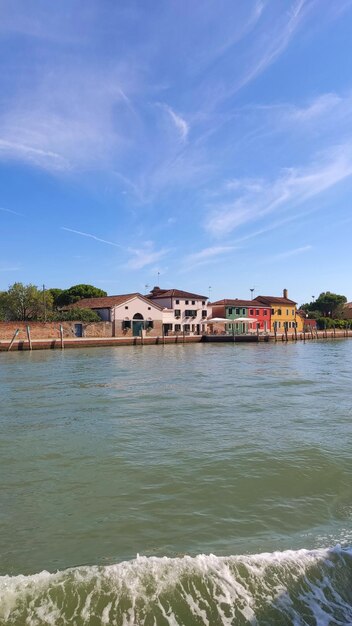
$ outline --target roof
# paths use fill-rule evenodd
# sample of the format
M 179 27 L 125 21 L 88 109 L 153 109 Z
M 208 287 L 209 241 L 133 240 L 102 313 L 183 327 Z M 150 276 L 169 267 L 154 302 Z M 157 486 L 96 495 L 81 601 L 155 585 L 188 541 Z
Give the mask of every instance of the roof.
M 211 303 L 212 306 L 218 305 L 229 306 L 234 306 L 252 308 L 263 308 L 267 306 L 266 304 L 260 303 L 253 299 L 254 300 L 247 301 L 249 300 L 231 299 L 224 299 Z
M 288 305 L 295 305 L 298 304 L 294 301 L 290 299 L 284 297 L 266 296 L 258 296 L 257 295 L 256 300 L 265 304 L 269 304 Z
M 161 289 L 156 286 L 147 297 L 152 299 L 159 298 L 163 298 L 178 297 L 183 298 L 196 299 L 207 300 L 208 298 L 207 296 L 196 294 L 189 292 L 181 290 L 175 289 Z
M 78 308 L 101 309 L 108 309 L 114 307 L 119 306 L 128 301 L 136 297 L 140 298 L 150 305 L 151 304 L 157 308 L 161 310 L 164 308 L 153 302 L 144 296 L 137 292 L 135 293 L 118 295 L 92 298 L 86 298 L 79 301 L 70 305 L 69 308 Z

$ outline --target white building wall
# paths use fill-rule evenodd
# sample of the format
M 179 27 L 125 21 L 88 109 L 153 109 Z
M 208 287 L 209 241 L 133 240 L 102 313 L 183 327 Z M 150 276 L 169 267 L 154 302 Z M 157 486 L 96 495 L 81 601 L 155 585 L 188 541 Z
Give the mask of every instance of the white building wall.
M 172 332 L 189 332 L 193 334 L 197 334 L 197 331 L 203 332 L 206 328 L 204 321 L 208 315 L 207 300 L 177 297 L 173 297 L 171 298 L 156 298 L 155 300 L 160 306 L 164 306 L 172 310 L 171 318 L 169 312 L 167 315 L 168 321 L 166 322 L 166 313 L 163 311 L 163 323 L 171 323 L 173 325 Z M 195 315 L 190 317 L 186 316 L 186 311 L 194 311 Z M 202 312 L 203 310 L 207 312 L 206 317 L 203 317 Z M 178 310 L 180 312 L 178 316 L 175 315 Z
M 137 296 L 131 300 L 124 303 L 118 306 L 112 307 L 112 321 L 119 320 L 133 320 L 134 315 L 138 313 L 142 315 L 144 320 L 150 320 L 154 321 L 158 320 L 162 320 L 162 311 L 153 305 L 153 303 L 148 303 L 142 299 Z

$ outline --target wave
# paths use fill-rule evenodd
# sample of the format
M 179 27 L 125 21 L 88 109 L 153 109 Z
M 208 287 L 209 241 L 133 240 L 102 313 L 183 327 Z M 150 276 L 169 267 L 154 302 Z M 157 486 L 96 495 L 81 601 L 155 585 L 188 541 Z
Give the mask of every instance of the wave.
M 199 555 L 195 557 L 185 556 L 178 558 L 138 557 L 134 560 L 107 566 L 84 566 L 51 573 L 44 571 L 38 574 L 0 577 L 0 624 L 5 626 L 63 626 L 68 625 L 81 626 L 140 626 L 207 626 L 262 625 L 327 626 L 352 624 L 352 549 L 337 547 L 328 549 L 288 551 L 246 556 L 231 556 Z

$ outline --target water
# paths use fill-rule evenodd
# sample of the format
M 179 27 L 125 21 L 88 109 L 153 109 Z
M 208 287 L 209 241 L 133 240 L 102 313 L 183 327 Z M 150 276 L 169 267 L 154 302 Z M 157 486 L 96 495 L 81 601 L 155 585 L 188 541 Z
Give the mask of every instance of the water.
M 326 626 L 352 624 L 352 411 L 352 340 L 303 344 L 215 344 L 108 348 L 0 354 L 0 625 L 161 625 L 285 624 Z

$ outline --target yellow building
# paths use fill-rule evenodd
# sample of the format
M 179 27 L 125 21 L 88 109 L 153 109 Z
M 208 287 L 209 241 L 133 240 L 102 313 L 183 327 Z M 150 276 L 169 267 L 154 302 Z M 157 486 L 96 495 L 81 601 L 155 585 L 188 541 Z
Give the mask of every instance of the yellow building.
M 257 296 L 255 299 L 259 302 L 271 308 L 271 331 L 275 330 L 279 333 L 283 333 L 286 327 L 288 331 L 291 331 L 296 327 L 298 332 L 303 331 L 303 320 L 297 312 L 297 303 L 288 298 L 288 294 L 287 289 L 283 289 L 283 297 L 265 296 Z

